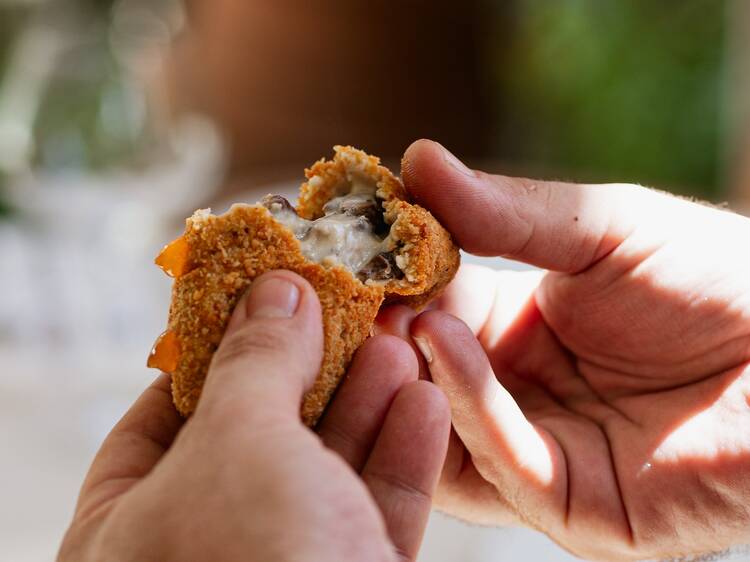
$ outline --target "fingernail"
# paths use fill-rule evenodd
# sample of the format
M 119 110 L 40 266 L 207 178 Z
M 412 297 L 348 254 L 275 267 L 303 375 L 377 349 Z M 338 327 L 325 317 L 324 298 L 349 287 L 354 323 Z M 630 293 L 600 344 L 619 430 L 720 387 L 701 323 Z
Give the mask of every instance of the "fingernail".
M 296 311 L 299 301 L 299 289 L 295 284 L 281 277 L 273 276 L 263 279 L 253 285 L 246 301 L 246 310 L 249 318 L 291 318 Z
M 414 336 L 413 340 L 425 359 L 428 364 L 432 364 L 433 356 L 432 351 L 428 341 L 424 338 Z
M 473 177 L 475 176 L 475 173 L 469 168 L 460 160 L 448 150 L 444 146 L 440 145 L 442 149 L 444 161 L 450 166 L 463 175 L 467 175 Z

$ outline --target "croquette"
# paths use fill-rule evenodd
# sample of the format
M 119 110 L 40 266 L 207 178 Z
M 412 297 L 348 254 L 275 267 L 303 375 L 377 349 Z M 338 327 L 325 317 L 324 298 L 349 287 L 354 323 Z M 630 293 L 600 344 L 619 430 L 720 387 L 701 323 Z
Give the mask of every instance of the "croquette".
M 317 379 L 301 403 L 301 418 L 306 425 L 314 427 L 345 373 L 357 348 L 368 338 L 379 309 L 384 303 L 402 303 L 420 310 L 450 282 L 459 266 L 459 253 L 449 234 L 426 209 L 411 202 L 400 180 L 380 164 L 379 159 L 351 147 L 336 146 L 333 160 L 321 160 L 305 171 L 307 181 L 302 184 L 297 208 L 279 195 L 269 195 L 256 205 L 234 204 L 224 215 L 214 215 L 208 210 L 197 210 L 186 222 L 185 234 L 165 247 L 155 262 L 174 279 L 167 329 L 150 354 L 148 365 L 171 373 L 173 400 L 178 411 L 187 417 L 195 410 L 213 354 L 219 345 L 235 305 L 254 279 L 266 271 L 281 269 L 291 270 L 306 279 L 316 291 L 322 306 L 324 338 L 324 356 Z

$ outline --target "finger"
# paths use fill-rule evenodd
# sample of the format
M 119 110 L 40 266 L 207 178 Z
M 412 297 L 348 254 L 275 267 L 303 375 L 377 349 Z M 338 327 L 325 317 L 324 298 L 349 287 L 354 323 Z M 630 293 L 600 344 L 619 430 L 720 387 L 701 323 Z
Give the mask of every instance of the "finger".
M 474 254 L 503 256 L 553 270 L 565 272 L 582 271 L 614 250 L 632 232 L 636 218 L 644 214 L 643 197 L 662 197 L 645 189 L 623 185 L 582 185 L 541 181 L 486 174 L 470 170 L 440 145 L 431 141 L 421 140 L 411 145 L 405 154 L 402 164 L 402 174 L 406 188 L 416 201 L 430 210 L 452 234 L 462 248 Z
M 444 463 L 434 501 L 436 507 L 464 520 L 486 525 L 506 525 L 516 521 L 510 509 L 500 504 L 496 488 L 481 477 L 471 461 L 463 444 L 452 429 Z M 377 332 L 397 336 L 416 348 L 410 332 L 411 321 L 418 315 L 413 309 L 399 304 L 382 309 L 376 321 Z M 458 283 L 447 288 L 446 293 L 468 289 L 468 282 L 474 280 L 475 273 L 483 273 L 484 268 L 472 266 L 468 275 L 460 272 L 457 276 Z M 420 368 L 420 379 L 430 380 L 426 361 L 421 352 L 417 349 Z M 491 307 L 494 297 L 494 287 L 492 287 L 488 307 Z M 469 299 L 476 293 L 472 291 L 465 294 Z M 436 307 L 440 308 L 444 305 L 440 301 Z M 495 273 L 488 269 L 487 273 Z M 449 296 L 449 301 L 454 300 Z
M 318 426 L 319 434 L 326 446 L 340 454 L 357 473 L 361 471 L 377 437 L 392 401 L 401 387 L 406 383 L 417 380 L 418 368 L 415 352 L 403 341 L 393 336 L 381 335 L 368 339 L 357 353 L 347 376 Z
M 393 305 L 381 309 L 376 319 L 374 326 L 374 332 L 377 334 L 385 334 L 397 337 L 408 344 L 414 352 L 418 362 L 418 367 L 419 379 L 429 379 L 429 372 L 424 359 L 412 340 L 410 333 L 410 324 L 417 314 L 412 308 L 402 305 Z
M 440 390 L 432 384 L 425 381 L 416 381 L 405 386 L 398 394 L 389 411 L 379 437 L 362 473 L 362 478 L 369 488 L 384 517 L 389 534 L 399 556 L 404 560 L 414 560 L 419 549 L 431 507 L 432 499 L 445 458 L 450 426 L 450 415 L 448 403 Z
M 512 397 L 499 383 L 480 344 L 464 323 L 442 312 L 428 312 L 419 316 L 412 325 L 413 337 L 427 359 L 433 380 L 445 393 L 450 403 L 454 428 L 470 453 L 474 464 L 481 475 L 495 485 L 503 498 L 522 514 L 532 520 L 549 512 L 559 514 L 565 506 L 566 490 L 566 469 L 564 455 L 555 441 L 542 429 L 529 422 Z
M 254 281 L 247 294 L 238 302 L 221 343 L 213 358 L 196 415 L 215 414 L 223 419 L 257 417 L 268 421 L 284 418 L 290 421 L 299 419 L 299 407 L 304 391 L 312 385 L 321 365 L 323 349 L 323 336 L 320 303 L 313 288 L 302 277 L 287 271 L 277 271 L 264 274 Z
M 500 504 L 496 488 L 480 476 L 470 459 L 463 444 L 455 433 L 451 431 L 446 457 L 435 499 L 436 507 L 464 520 L 487 525 L 506 525 L 516 521 L 510 509 Z M 417 314 L 410 308 L 400 305 L 396 305 L 383 309 L 377 319 L 377 333 L 387 333 L 408 341 L 410 345 L 416 347 L 410 333 L 411 322 Z M 421 352 L 417 350 L 420 366 L 420 379 L 430 380 L 426 361 Z M 469 275 L 463 278 L 468 281 L 474 275 Z M 490 307 L 494 296 L 490 295 Z M 465 285 L 461 280 L 459 286 Z M 446 293 L 451 291 L 450 286 Z
M 91 510 L 125 491 L 140 479 L 149 473 L 170 446 L 183 423 L 183 419 L 176 410 L 172 401 L 169 375 L 161 374 L 143 393 L 108 435 L 93 462 L 82 488 L 76 512 Z

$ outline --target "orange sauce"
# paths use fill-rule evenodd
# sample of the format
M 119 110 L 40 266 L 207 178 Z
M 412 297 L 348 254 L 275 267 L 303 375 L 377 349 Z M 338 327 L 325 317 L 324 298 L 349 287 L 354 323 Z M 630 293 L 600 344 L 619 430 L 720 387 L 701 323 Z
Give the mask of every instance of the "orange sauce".
M 165 246 L 155 260 L 155 263 L 168 275 L 176 278 L 188 272 L 189 268 L 189 246 L 183 235 Z
M 174 372 L 177 366 L 180 352 L 178 339 L 174 332 L 168 330 L 159 336 L 148 358 L 147 367 L 160 369 L 162 372 L 170 373 Z

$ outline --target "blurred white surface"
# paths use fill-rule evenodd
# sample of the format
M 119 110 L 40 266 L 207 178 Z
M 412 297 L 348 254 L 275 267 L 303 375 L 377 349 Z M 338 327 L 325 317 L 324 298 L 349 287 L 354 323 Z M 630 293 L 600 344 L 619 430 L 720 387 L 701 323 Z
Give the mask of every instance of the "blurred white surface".
M 4 346 L 0 351 L 0 449 L 4 455 L 0 485 L 0 560 L 25 562 L 53 560 L 64 530 L 70 519 L 82 479 L 104 436 L 133 400 L 155 375 L 143 368 L 143 352 L 122 354 L 109 350 L 98 356 L 75 357 L 65 353 L 31 348 L 10 350 Z
M 155 375 L 144 364 L 152 343 L 165 326 L 171 282 L 152 262 L 161 247 L 178 233 L 180 223 L 175 217 L 183 217 L 210 198 L 222 164 L 222 150 L 214 130 L 198 121 L 187 121 L 179 131 L 183 144 L 176 143 L 176 159 L 141 173 L 113 173 L 106 176 L 62 175 L 51 177 L 36 175 L 18 180 L 10 190 L 18 215 L 0 224 L 0 361 L 0 471 L 0 561 L 52 561 L 74 508 L 77 494 L 91 459 L 109 430 Z
M 432 513 L 418 562 L 571 562 L 581 560 L 565 552 L 543 535 L 535 531 L 518 528 L 489 528 L 473 527 L 439 513 Z

